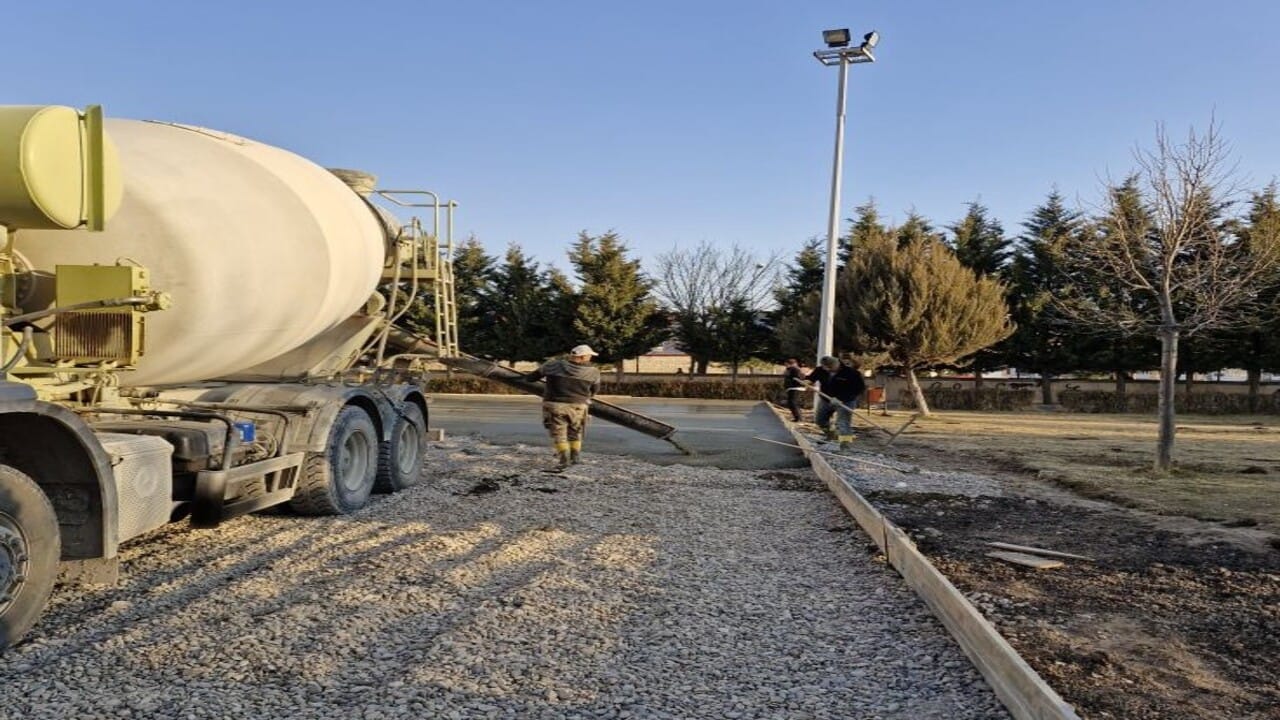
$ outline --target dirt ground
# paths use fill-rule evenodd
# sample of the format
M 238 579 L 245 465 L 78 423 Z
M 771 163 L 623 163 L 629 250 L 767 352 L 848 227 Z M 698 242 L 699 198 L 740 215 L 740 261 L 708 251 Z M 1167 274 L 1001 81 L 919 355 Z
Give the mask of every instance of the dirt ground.
M 1244 527 L 1257 527 L 1280 536 L 1280 416 L 1178 416 L 1174 471 L 1159 476 L 1152 471 L 1158 428 L 1154 417 L 1134 414 L 1112 415 L 1054 412 L 993 413 L 948 411 L 919 421 L 903 437 L 903 441 L 964 456 L 982 458 L 1003 469 L 1037 477 L 1085 496 L 1167 515 L 1183 516 Z M 896 425 L 906 416 L 870 418 Z
M 891 519 L 909 532 L 927 556 L 975 603 L 1031 665 L 1085 718 L 1280 718 L 1280 554 L 1270 529 L 1151 513 L 1068 491 L 991 444 L 958 450 L 955 431 L 940 442 L 927 431 L 905 434 L 886 452 L 869 432 L 860 443 L 869 452 L 926 469 L 980 474 L 994 479 L 999 492 L 964 495 L 910 491 L 908 475 L 903 490 L 880 487 L 863 493 Z M 1067 560 L 1061 568 L 1034 570 L 987 557 L 996 541 L 1058 550 L 1091 557 L 1093 562 Z

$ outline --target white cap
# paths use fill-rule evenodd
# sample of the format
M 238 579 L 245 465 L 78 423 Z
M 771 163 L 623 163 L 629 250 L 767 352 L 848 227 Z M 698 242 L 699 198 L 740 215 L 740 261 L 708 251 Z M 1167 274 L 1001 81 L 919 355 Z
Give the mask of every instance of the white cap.
M 569 355 L 578 357 L 585 356 L 594 356 L 598 355 L 589 345 L 581 344 L 569 351 Z

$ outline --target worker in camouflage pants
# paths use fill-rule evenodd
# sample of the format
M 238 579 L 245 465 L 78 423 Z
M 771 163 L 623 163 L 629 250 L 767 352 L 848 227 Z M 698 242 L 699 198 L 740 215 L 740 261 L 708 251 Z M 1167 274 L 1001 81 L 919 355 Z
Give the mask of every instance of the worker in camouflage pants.
M 547 429 L 557 455 L 558 468 L 562 469 L 579 462 L 590 399 L 599 391 L 600 371 L 591 364 L 591 358 L 598 354 L 584 343 L 571 349 L 566 358 L 549 361 L 525 378 L 532 381 L 545 380 L 546 386 L 543 397 L 542 409 L 543 425 Z

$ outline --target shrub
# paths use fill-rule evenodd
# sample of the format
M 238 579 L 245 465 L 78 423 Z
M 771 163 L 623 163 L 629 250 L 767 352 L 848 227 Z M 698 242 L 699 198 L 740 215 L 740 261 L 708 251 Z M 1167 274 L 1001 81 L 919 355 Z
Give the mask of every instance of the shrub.
M 1280 414 L 1280 392 L 1259 396 L 1257 410 L 1250 410 L 1248 395 L 1210 391 L 1190 394 L 1180 393 L 1175 395 L 1175 411 L 1209 415 L 1262 413 L 1269 414 Z M 1069 390 L 1059 393 L 1058 398 L 1060 404 L 1069 410 L 1088 413 L 1128 412 L 1153 415 L 1158 409 L 1158 394 L 1146 393 L 1122 395 L 1106 391 L 1085 391 Z
M 1012 390 L 998 387 L 980 389 L 931 387 L 924 390 L 925 398 L 931 409 L 946 410 L 975 410 L 982 411 L 999 410 L 1010 411 L 1026 409 L 1033 404 L 1037 393 L 1033 390 L 1027 389 Z M 909 390 L 904 389 L 900 394 L 899 400 L 903 408 L 915 409 L 914 398 Z

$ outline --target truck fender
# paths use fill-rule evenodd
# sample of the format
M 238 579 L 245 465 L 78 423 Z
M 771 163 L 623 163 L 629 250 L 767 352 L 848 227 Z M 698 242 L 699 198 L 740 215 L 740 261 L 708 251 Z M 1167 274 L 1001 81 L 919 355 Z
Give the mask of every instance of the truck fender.
M 58 405 L 37 400 L 33 389 L 21 383 L 0 382 L 0 463 L 12 466 L 32 478 L 46 495 L 55 509 L 60 529 L 63 560 L 90 560 L 116 557 L 118 543 L 118 505 L 111 460 L 88 425 L 75 413 Z

